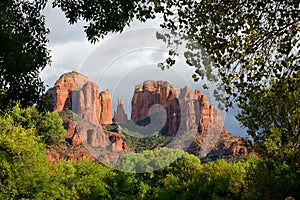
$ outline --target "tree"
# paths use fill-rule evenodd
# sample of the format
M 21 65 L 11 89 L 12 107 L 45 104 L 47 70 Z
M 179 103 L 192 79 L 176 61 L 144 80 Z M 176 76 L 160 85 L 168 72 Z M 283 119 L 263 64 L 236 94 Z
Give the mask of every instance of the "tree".
M 52 165 L 53 174 L 51 178 L 52 181 L 51 186 L 51 192 L 54 194 L 53 199 L 111 199 L 109 192 L 109 186 L 110 180 L 115 178 L 115 174 L 112 170 L 105 166 L 98 163 L 87 160 L 83 161 L 79 161 L 75 162 L 67 161 L 61 161 Z
M 150 151 L 152 150 L 146 150 L 140 153 L 135 153 L 125 154 L 125 155 L 121 157 L 119 163 L 114 167 L 117 169 L 128 172 L 135 173 L 141 173 L 154 171 L 162 168 L 169 165 L 171 163 L 175 161 L 183 155 L 185 153 L 181 150 L 165 148 L 160 148 L 162 149 Z
M 85 26 L 85 31 L 88 39 L 92 42 L 96 42 L 102 37 L 106 35 L 110 32 L 122 32 L 125 26 L 128 26 L 133 19 L 136 18 L 142 21 L 146 21 L 148 19 L 155 18 L 154 11 L 152 7 L 146 6 L 153 3 L 151 1 L 145 0 L 140 1 L 138 0 L 129 0 L 125 1 L 121 0 L 109 1 L 91 1 L 75 0 L 71 2 L 68 0 L 54 0 L 53 6 L 57 6 L 61 8 L 65 12 L 66 16 L 69 20 L 69 24 L 73 24 L 79 21 L 78 20 L 82 19 L 88 22 L 88 26 Z
M 39 101 L 44 88 L 43 81 L 39 78 L 39 74 L 50 61 L 49 51 L 46 47 L 48 30 L 45 25 L 45 21 L 44 17 L 41 13 L 45 6 L 47 1 L 45 0 L 40 1 L 4 0 L 0 4 L 0 86 L 0 104 L 1 110 L 7 107 L 15 101 L 19 101 L 23 107 L 30 106 Z
M 109 179 L 115 175 L 111 169 L 105 166 L 98 163 L 86 160 L 86 161 L 75 162 L 73 165 L 75 167 L 76 171 L 76 178 L 74 182 L 73 182 L 75 186 L 80 199 L 107 199 L 110 197 L 109 192 Z
M 161 181 L 165 184 L 160 187 L 158 192 L 157 199 L 241 199 L 241 196 L 245 187 L 245 167 L 247 162 L 228 163 L 224 160 L 219 160 L 215 162 L 211 162 L 194 169 L 193 172 L 193 176 L 189 177 L 181 177 L 175 174 L 167 174 L 166 178 Z M 177 165 L 176 167 L 181 168 L 181 165 Z
M 298 189 L 300 185 L 298 167 L 293 166 L 289 165 L 284 162 L 277 164 L 274 161 L 255 157 L 250 157 L 247 161 L 245 177 L 244 180 L 246 184 L 244 190 L 242 194 L 242 199 L 286 199 L 290 196 L 295 199 L 299 199 L 299 194 Z
M 260 155 L 273 160 L 281 161 L 285 161 L 290 164 L 296 164 L 298 167 L 300 163 L 300 133 L 299 129 L 300 125 L 300 86 L 299 88 L 300 80 L 300 72 L 298 72 L 295 78 L 272 80 L 270 87 L 266 87 L 255 95 L 250 96 L 248 101 L 240 104 L 242 109 L 238 117 L 239 121 L 248 128 L 248 133 L 253 137 L 256 142 L 256 151 L 260 153 Z
M 231 106 L 234 99 L 243 110 L 240 114 L 239 118 L 250 132 L 256 142 L 266 141 L 272 139 L 271 133 L 281 134 L 279 140 L 289 140 L 298 141 L 297 125 L 299 104 L 295 104 L 295 115 L 284 109 L 285 104 L 278 102 L 282 115 L 287 116 L 292 115 L 295 123 L 290 127 L 297 128 L 292 130 L 288 127 L 281 127 L 277 125 L 291 126 L 291 122 L 287 123 L 287 117 L 273 119 L 276 114 L 269 109 L 264 109 L 264 115 L 258 115 L 259 106 L 256 102 L 264 97 L 273 98 L 270 102 L 276 102 L 280 86 L 291 80 L 296 80 L 293 87 L 299 88 L 299 40 L 300 34 L 299 1 L 268 0 L 263 2 L 240 0 L 226 1 L 220 0 L 214 1 L 204 0 L 199 2 L 190 0 L 176 1 L 145 0 L 115 1 L 90 1 L 76 0 L 71 2 L 67 0 L 55 0 L 53 5 L 61 8 L 65 13 L 70 23 L 76 23 L 80 18 L 88 22 L 85 31 L 89 40 L 94 42 L 110 32 L 121 32 L 134 18 L 143 21 L 154 18 L 160 13 L 163 17 L 162 28 L 169 29 L 171 33 L 161 34 L 157 36 L 169 44 L 171 57 L 166 60 L 167 66 L 174 64 L 174 56 L 178 53 L 171 48 L 185 42 L 187 50 L 184 55 L 188 64 L 196 67 L 194 79 L 206 78 L 210 81 L 223 80 L 218 86 L 225 89 L 226 95 L 222 95 L 217 90 L 215 94 L 218 98 L 225 100 L 225 107 Z M 40 99 L 40 95 L 43 90 L 42 83 L 38 76 L 39 71 L 49 62 L 49 56 L 45 45 L 47 41 L 46 35 L 48 31 L 45 27 L 44 19 L 40 12 L 44 7 L 47 1 L 10 1 L 6 0 L 0 3 L 0 17 L 1 22 L 0 37 L 1 48 L 0 53 L 1 86 L 0 90 L 1 108 L 6 106 L 8 100 L 16 100 L 21 101 L 22 105 L 31 105 Z M 263 116 L 271 120 L 264 127 L 254 128 L 250 118 L 257 122 L 261 120 Z M 290 87 L 285 87 L 288 94 L 296 95 Z M 290 133 L 280 130 L 283 128 L 287 129 Z M 294 146 L 299 149 L 299 143 Z M 262 129 L 270 131 L 261 132 Z M 290 134 L 296 137 L 286 136 Z M 246 106 L 251 104 L 252 108 Z M 260 126 L 264 126 L 261 122 Z
M 6 112 L 6 120 L 10 122 L 14 126 L 21 126 L 26 129 L 33 129 L 38 137 L 40 142 L 49 145 L 56 144 L 62 140 L 66 133 L 66 131 L 62 125 L 63 122 L 59 115 L 57 111 L 51 112 L 45 112 L 41 113 L 34 107 L 29 107 L 25 109 L 21 108 L 18 104 Z
M 25 128 L 19 125 L 12 124 L 10 119 L 0 117 L 0 199 L 32 199 L 51 198 L 50 190 L 48 192 L 50 176 L 49 172 L 50 170 L 49 163 L 45 155 L 45 148 L 44 144 L 38 142 L 38 137 L 35 133 L 35 129 L 31 128 Z
M 180 40 L 169 33 L 167 43 L 176 45 L 186 39 L 193 43 L 186 44 L 189 50 L 200 50 L 193 46 L 194 42 L 202 46 L 212 60 L 212 64 L 219 70 L 222 80 L 228 94 L 239 94 L 238 100 L 244 100 L 245 95 L 255 91 L 270 81 L 270 76 L 278 79 L 286 77 L 292 77 L 298 71 L 299 59 L 298 53 L 300 24 L 299 11 L 299 1 L 293 1 L 269 0 L 261 2 L 241 0 L 227 1 L 218 0 L 214 1 L 204 0 L 199 2 L 190 0 L 176 1 L 145 0 L 141 1 L 97 1 L 97 2 L 77 0 L 71 3 L 67 0 L 54 0 L 54 6 L 60 7 L 65 13 L 71 24 L 81 19 L 85 20 L 89 24 L 84 28 L 88 38 L 93 42 L 110 32 L 120 32 L 135 18 L 142 21 L 153 18 L 160 12 L 163 16 L 161 27 L 172 31 L 172 33 L 181 36 Z M 200 68 L 201 54 L 190 54 L 186 52 L 187 63 Z M 210 69 L 205 66 L 195 71 L 200 76 L 209 76 Z M 171 50 L 172 55 L 177 53 Z
M 300 146 L 299 131 L 300 106 L 299 101 L 299 62 L 300 14 L 298 1 L 268 1 L 260 2 L 252 1 L 237 0 L 229 2 L 223 1 L 202 1 L 198 5 L 194 2 L 188 2 L 186 13 L 182 11 L 184 3 L 176 5 L 176 11 L 174 15 L 168 15 L 169 20 L 162 25 L 192 41 L 188 45 L 189 51 L 185 53 L 188 63 L 197 67 L 196 75 L 214 78 L 209 75 L 212 66 L 217 68 L 227 95 L 225 99 L 225 105 L 232 105 L 230 99 L 236 101 L 241 109 L 238 118 L 248 130 L 258 148 L 255 149 L 262 155 L 280 161 L 286 160 L 299 162 L 299 150 Z M 201 45 L 208 54 L 211 62 L 200 64 L 201 60 L 198 52 L 195 53 L 194 41 Z M 169 18 L 178 14 L 178 21 L 174 22 Z M 207 68 L 207 63 L 211 66 Z
M 248 96 L 261 90 L 261 86 L 264 87 L 270 83 L 271 78 L 278 79 L 289 78 L 294 77 L 299 68 L 299 58 L 298 54 L 299 40 L 299 2 L 295 1 L 266 1 L 262 2 L 238 0 L 230 1 L 204 1 L 199 2 L 191 1 L 179 1 L 174 3 L 166 4 L 165 10 L 170 11 L 164 13 L 165 20 L 161 26 L 171 30 L 183 39 L 189 40 L 187 46 L 190 51 L 186 52 L 185 55 L 188 64 L 198 67 L 195 73 L 202 77 L 211 77 L 210 80 L 215 78 L 209 75 L 213 67 L 217 68 L 222 81 L 228 95 L 227 99 L 234 97 L 239 102 L 245 102 Z M 202 50 L 206 51 L 211 62 L 205 62 L 201 59 L 203 51 Z M 198 50 L 194 42 L 204 48 Z M 177 44 L 171 38 L 171 44 Z
M 67 0 L 55 0 L 52 6 L 58 6 L 64 11 L 71 24 L 81 19 L 89 23 L 85 28 L 88 39 L 93 42 L 110 32 L 121 32 L 134 18 L 143 21 L 154 18 L 159 14 L 163 16 L 161 27 L 170 30 L 172 33 L 158 36 L 168 43 L 171 49 L 169 55 L 174 56 L 178 53 L 171 48 L 187 40 L 185 56 L 188 64 L 196 67 L 194 79 L 206 78 L 210 81 L 222 80 L 219 86 L 224 88 L 227 95 L 221 95 L 217 90 L 215 94 L 219 99 L 225 100 L 225 107 L 231 106 L 234 99 L 241 106 L 256 95 L 262 95 L 266 87 L 271 86 L 271 81 L 294 79 L 299 70 L 299 38 L 300 34 L 299 1 L 293 1 L 269 0 L 261 2 L 241 0 L 225 1 L 220 0 L 214 1 L 203 0 L 199 2 L 190 0 L 176 1 L 145 0 L 141 1 L 134 0 L 126 1 L 90 1 L 76 0 L 71 2 Z M 49 62 L 48 52 L 45 46 L 47 40 L 46 35 L 48 31 L 45 27 L 43 17 L 40 13 L 47 1 L 6 1 L 1 2 L 1 30 L 0 34 L 1 50 L 1 99 L 3 103 L 9 100 L 18 100 L 25 104 L 30 105 L 36 102 L 43 87 L 37 73 Z M 168 65 L 174 64 L 173 58 L 166 59 Z M 217 70 L 217 74 L 213 74 L 214 68 Z M 252 118 L 256 116 L 254 112 Z

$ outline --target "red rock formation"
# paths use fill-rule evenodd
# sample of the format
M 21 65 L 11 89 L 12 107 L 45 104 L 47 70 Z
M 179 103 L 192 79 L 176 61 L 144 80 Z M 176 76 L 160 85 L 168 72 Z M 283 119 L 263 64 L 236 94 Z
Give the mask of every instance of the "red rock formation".
M 112 152 L 127 152 L 129 149 L 118 133 L 113 133 L 105 131 L 101 128 L 101 124 L 112 124 L 112 110 L 110 94 L 108 90 L 99 93 L 97 84 L 91 81 L 86 77 L 75 71 L 62 75 L 52 88 L 48 92 L 51 98 L 50 102 L 53 109 L 61 112 L 65 112 L 64 121 L 64 126 L 67 131 L 65 138 L 68 145 L 50 146 L 46 154 L 51 162 L 56 162 L 63 159 L 75 161 L 76 160 L 88 159 L 93 160 L 99 156 L 93 151 L 98 148 L 105 149 L 111 149 Z M 115 159 L 118 159 L 118 156 L 111 156 Z M 107 158 L 106 161 L 110 161 Z
M 178 100 L 179 91 L 180 90 L 170 85 L 167 81 L 145 81 L 144 83 L 139 85 L 135 87 L 134 95 L 131 103 L 132 107 L 131 117 L 132 121 L 137 122 L 144 119 L 149 116 L 149 111 L 152 105 L 158 104 L 165 108 L 167 115 L 167 121 L 164 128 L 170 135 L 174 134 L 177 132 L 181 114 L 180 112 L 180 108 Z M 155 113 L 155 109 L 151 112 Z
M 87 149 L 81 146 L 73 146 L 60 145 L 56 146 L 52 146 L 48 147 L 46 154 L 46 155 L 48 159 L 51 163 L 55 163 L 61 160 L 75 161 L 82 160 L 89 160 L 94 161 L 95 159 L 95 157 L 89 153 L 88 149 Z
M 115 162 L 119 159 L 120 153 L 130 152 L 129 148 L 122 138 L 118 133 L 106 131 L 100 127 L 95 127 L 89 123 L 82 121 L 64 120 L 64 124 L 67 129 L 67 133 L 65 137 L 69 145 L 52 146 L 48 148 L 47 155 L 48 159 L 52 162 L 56 162 L 60 160 L 69 160 L 73 161 L 87 159 L 94 160 L 100 156 L 102 157 L 101 162 Z
M 226 135 L 227 133 L 225 129 L 220 111 L 209 103 L 208 98 L 198 90 L 193 90 L 187 86 L 181 89 L 174 87 L 165 81 L 145 81 L 144 83 L 135 87 L 134 95 L 132 101 L 132 109 L 131 118 L 134 122 L 138 122 L 149 116 L 149 111 L 150 107 L 156 104 L 160 104 L 165 110 L 167 114 L 167 121 L 162 131 L 166 135 L 174 137 L 179 134 L 193 133 L 193 140 L 187 151 L 194 154 L 204 156 L 212 150 L 214 146 L 223 143 L 221 135 Z M 231 151 L 234 155 L 237 151 L 242 152 L 246 150 L 241 147 L 238 149 L 233 146 L 227 146 L 226 150 Z M 184 142 L 175 144 L 184 148 Z
M 115 113 L 114 114 L 114 121 L 120 123 L 118 124 L 123 124 L 127 122 L 128 120 L 127 114 L 125 112 L 122 99 L 119 98 L 118 101 L 117 109 Z
M 217 144 L 211 151 L 208 155 L 210 157 L 218 157 L 226 155 L 248 155 L 248 153 L 252 151 L 251 148 L 248 148 L 242 145 L 241 139 L 229 133 L 222 133 L 219 139 L 218 140 Z
M 159 104 L 164 107 L 167 113 L 167 122 L 165 126 L 165 130 L 168 135 L 173 135 L 180 131 L 198 131 L 200 134 L 204 134 L 213 127 L 222 129 L 223 127 L 222 117 L 220 112 L 212 106 L 209 105 L 208 98 L 198 90 L 194 91 L 189 87 L 187 86 L 182 89 L 177 88 L 164 81 L 146 81 L 142 84 L 136 86 L 132 102 L 132 109 L 131 118 L 135 123 L 149 116 L 149 111 L 150 107 L 156 104 Z
M 73 71 L 74 72 L 67 73 L 61 76 L 55 84 L 53 88 L 49 89 L 48 93 L 50 96 L 50 102 L 53 110 L 62 111 L 66 109 L 71 110 L 87 121 L 96 125 L 103 124 L 112 124 L 112 116 L 111 99 L 110 94 L 108 90 L 103 92 L 99 93 L 97 84 L 91 81 L 86 77 L 82 75 L 77 72 Z
M 112 122 L 112 107 L 111 98 L 110 94 L 108 90 L 107 90 L 100 93 L 100 121 L 99 119 L 100 124 L 111 124 Z

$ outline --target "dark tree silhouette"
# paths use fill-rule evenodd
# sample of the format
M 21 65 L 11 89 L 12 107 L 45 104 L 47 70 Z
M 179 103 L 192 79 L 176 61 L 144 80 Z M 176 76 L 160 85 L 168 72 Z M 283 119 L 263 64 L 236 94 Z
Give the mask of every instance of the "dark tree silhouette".
M 40 71 L 49 63 L 50 59 L 49 52 L 46 47 L 48 30 L 45 25 L 45 21 L 44 16 L 40 14 L 46 4 L 45 0 L 40 1 L 4 0 L 0 4 L 0 106 L 1 110 L 6 108 L 11 102 L 18 101 L 24 106 L 32 105 L 40 100 L 40 96 L 44 90 L 44 86 L 42 81 L 39 77 Z

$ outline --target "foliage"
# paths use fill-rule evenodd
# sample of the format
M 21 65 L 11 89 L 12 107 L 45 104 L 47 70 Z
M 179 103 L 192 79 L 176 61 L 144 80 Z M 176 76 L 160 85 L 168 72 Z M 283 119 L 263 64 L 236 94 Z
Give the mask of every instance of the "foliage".
M 188 64 L 197 67 L 196 74 L 201 78 L 205 77 L 214 82 L 217 78 L 213 74 L 211 63 L 217 68 L 227 93 L 236 97 L 238 101 L 244 101 L 248 95 L 258 90 L 269 82 L 271 77 L 278 79 L 292 77 L 298 71 L 299 59 L 297 55 L 299 43 L 299 1 L 267 1 L 261 2 L 241 0 L 228 1 L 192 1 L 188 0 L 176 1 L 145 0 L 141 1 L 111 1 L 87 2 L 79 0 L 70 3 L 66 0 L 56 0 L 54 6 L 60 7 L 65 13 L 71 24 L 76 22 L 81 18 L 87 22 L 86 32 L 89 39 L 94 41 L 110 32 L 120 32 L 135 18 L 142 21 L 154 18 L 159 12 L 163 17 L 161 27 L 172 31 L 165 34 L 158 34 L 160 38 L 171 46 L 183 44 L 183 40 L 187 40 L 185 56 Z M 170 55 L 177 55 L 176 51 L 170 49 Z M 174 63 L 170 57 L 167 63 L 171 65 Z
M 246 185 L 245 190 L 242 195 L 242 199 L 275 199 L 284 199 L 289 196 L 291 196 L 298 200 L 299 196 L 299 192 L 298 191 L 300 184 L 299 170 L 294 166 L 289 165 L 284 162 L 282 163 L 276 163 L 271 160 L 252 157 L 249 161 L 249 164 L 246 169 L 246 179 L 245 177 Z
M 261 156 L 265 156 L 274 160 L 281 161 L 285 161 L 290 163 L 299 164 L 300 150 L 300 134 L 299 130 L 300 124 L 300 102 L 299 98 L 300 94 L 300 72 L 298 72 L 296 78 L 274 80 L 268 89 L 266 88 L 258 94 L 250 96 L 248 101 L 239 105 L 242 109 L 238 117 L 242 124 L 248 128 L 248 132 L 253 138 L 256 143 L 256 151 L 260 153 Z
M 75 187 L 80 197 L 80 199 L 95 199 L 108 198 L 109 196 L 109 184 L 108 179 L 109 181 L 110 177 L 115 175 L 112 170 L 104 166 L 100 165 L 97 163 L 93 163 L 90 161 L 80 161 L 82 162 L 75 163 L 73 164 L 75 168 L 76 172 L 76 180 L 72 182 L 75 183 Z
M 29 128 L 25 129 L 19 125 L 14 125 L 10 123 L 10 121 L 0 117 L 0 194 L 0 199 L 14 199 L 47 197 L 47 193 L 46 186 L 48 185 L 49 177 L 48 170 L 49 164 L 45 156 L 45 151 L 44 144 L 38 143 L 38 139 L 33 128 Z
M 171 12 L 164 12 L 164 20 L 162 27 L 170 29 L 171 33 L 162 34 L 157 36 L 172 47 L 181 44 L 185 39 L 187 50 L 184 55 L 188 64 L 196 67 L 194 79 L 205 78 L 212 82 L 221 79 L 218 90 L 224 89 L 227 95 L 220 95 L 220 91 L 215 91 L 216 98 L 225 100 L 225 106 L 232 106 L 232 100 L 236 101 L 242 110 L 238 118 L 249 131 L 254 140 L 257 152 L 279 161 L 299 162 L 299 106 L 299 52 L 300 22 L 299 13 L 299 1 L 267 1 L 261 2 L 253 1 L 235 0 L 230 2 L 224 1 L 203 1 L 199 2 L 191 1 L 179 1 L 167 3 L 164 9 Z M 170 52 L 171 55 L 176 55 L 176 52 Z M 171 65 L 173 62 L 166 63 Z
M 164 148 L 159 150 L 155 150 L 154 152 L 146 151 L 139 154 L 132 155 L 121 162 L 120 165 L 123 166 L 122 170 L 130 171 L 130 166 L 144 166 L 143 170 L 147 171 L 149 172 L 144 172 L 140 169 L 136 169 L 137 172 L 142 172 L 144 173 L 136 173 L 138 174 L 119 172 L 117 177 L 122 179 L 121 183 L 128 183 L 130 180 L 130 186 L 132 189 L 128 191 L 124 191 L 124 187 L 119 187 L 119 188 L 123 194 L 130 194 L 130 196 L 124 198 L 127 199 L 135 198 L 144 199 L 158 199 L 162 197 L 160 193 L 161 188 L 172 187 L 171 184 L 175 187 L 181 187 L 189 182 L 192 178 L 196 176 L 199 171 L 201 167 L 199 159 L 193 155 L 191 155 L 182 151 Z M 171 192 L 176 193 L 176 189 Z M 169 194 L 167 195 L 170 197 L 173 195 Z M 115 192 L 120 193 L 120 190 Z M 150 168 L 145 168 L 148 166 Z
M 177 158 L 181 157 L 181 156 L 184 152 L 180 150 L 164 148 L 162 148 L 158 150 L 149 151 L 151 150 L 146 150 L 141 153 L 135 153 L 125 154 L 121 159 L 118 166 L 115 168 L 125 171 L 133 173 L 134 172 L 135 173 L 150 172 L 164 167 L 175 161 Z
M 166 142 L 166 136 L 164 136 L 159 133 L 155 133 L 150 137 L 145 137 L 142 135 L 138 133 L 132 133 L 128 130 L 126 129 L 122 129 L 125 131 L 122 131 L 122 137 L 126 143 L 129 147 L 131 149 L 135 152 L 141 152 L 148 149 L 155 149 L 157 146 Z
M 15 101 L 19 101 L 23 107 L 30 106 L 40 101 L 40 96 L 44 89 L 43 83 L 39 76 L 40 71 L 49 63 L 49 52 L 46 47 L 47 41 L 47 35 L 48 31 L 45 26 L 45 20 L 41 13 L 46 4 L 45 0 L 40 1 L 4 0 L 0 4 L 0 75 L 0 104 L 1 110 L 7 108 Z
M 62 120 L 59 116 L 58 111 L 52 112 L 48 112 L 42 113 L 38 112 L 36 108 L 32 107 L 29 107 L 25 109 L 20 108 L 19 105 L 16 105 L 7 112 L 6 117 L 7 121 L 13 126 L 20 126 L 26 129 L 33 129 L 35 133 L 39 138 L 42 143 L 51 144 L 57 143 L 58 141 L 62 140 L 66 132 L 62 125 Z
M 61 161 L 51 165 L 45 155 L 45 144 L 41 142 L 40 136 L 36 133 L 36 125 L 31 121 L 34 113 L 32 108 L 22 109 L 16 107 L 5 117 L 0 117 L 0 199 L 7 199 L 283 199 L 290 195 L 299 199 L 298 189 L 300 185 L 300 171 L 296 166 L 285 163 L 277 163 L 271 160 L 259 158 L 251 156 L 243 161 L 231 162 L 220 160 L 201 165 L 199 158 L 182 151 L 164 148 L 152 152 L 148 150 L 138 154 L 130 154 L 121 161 L 119 169 L 131 172 L 125 172 L 114 170 L 95 162 L 87 161 L 79 161 L 75 162 Z M 144 173 L 131 173 L 134 169 Z
M 154 149 L 159 145 L 160 145 L 164 143 L 169 139 L 167 137 L 162 135 L 160 132 L 148 133 L 145 134 L 138 132 L 140 130 L 136 130 L 136 125 L 131 125 L 135 123 L 129 123 L 120 125 L 116 123 L 105 125 L 104 124 L 104 128 L 108 131 L 115 132 L 121 133 L 120 134 L 122 138 L 126 143 L 130 149 L 137 153 L 141 152 L 145 150 Z M 143 130 L 141 131 L 145 132 L 147 131 Z M 135 130 L 133 131 L 130 130 Z
M 86 161 L 74 163 L 68 162 L 60 162 L 53 165 L 47 161 L 45 144 L 41 141 L 48 141 L 39 130 L 47 130 L 49 135 L 53 140 L 58 138 L 53 135 L 55 129 L 58 133 L 61 126 L 61 121 L 58 117 L 58 113 L 38 113 L 34 108 L 20 109 L 17 105 L 4 117 L 0 117 L 0 198 L 3 199 L 97 199 L 101 197 L 108 197 L 106 178 L 115 174 L 108 168 L 92 162 Z
M 145 194 L 152 188 L 143 181 L 143 180 L 138 178 L 136 174 L 132 173 L 128 173 L 117 171 L 117 172 L 116 176 L 112 177 L 111 182 L 112 184 L 110 192 L 111 199 L 145 199 Z
M 299 156 L 299 75 L 299 29 L 299 2 L 293 1 L 267 1 L 262 2 L 238 0 L 229 2 L 225 1 L 203 1 L 199 2 L 186 1 L 176 2 L 165 9 L 174 11 L 167 15 L 163 27 L 171 29 L 177 37 L 187 40 L 187 51 L 185 55 L 188 64 L 196 66 L 197 78 L 206 78 L 212 81 L 217 78 L 209 75 L 213 73 L 213 68 L 217 69 L 222 81 L 219 86 L 224 86 L 227 96 L 225 105 L 231 105 L 230 99 L 235 99 L 242 110 L 238 118 L 249 131 L 255 142 L 257 152 L 263 155 L 269 156 L 279 161 L 287 160 L 291 162 Z M 171 39 L 170 46 L 177 42 Z M 176 38 L 172 34 L 165 36 Z M 197 49 L 199 45 L 204 48 Z M 222 97 L 216 92 L 217 97 Z M 178 20 L 173 20 L 175 16 Z
M 170 46 L 170 57 L 166 61 L 168 66 L 175 64 L 172 56 L 177 55 L 175 48 L 185 42 L 187 50 L 184 55 L 188 64 L 196 67 L 193 79 L 206 78 L 210 81 L 223 80 L 219 86 L 225 88 L 225 106 L 230 106 L 233 98 L 242 109 L 239 118 L 257 143 L 257 150 L 264 158 L 251 157 L 245 161 L 229 163 L 223 160 L 201 166 L 199 159 L 184 152 L 164 148 L 156 151 L 146 151 L 141 154 L 129 154 L 121 160 L 120 169 L 131 171 L 150 171 L 146 173 L 135 174 L 115 171 L 104 166 L 90 161 L 49 163 L 45 155 L 45 144 L 52 144 L 61 139 L 65 133 L 57 113 L 40 113 L 34 108 L 22 109 L 18 106 L 7 110 L 7 114 L 0 118 L 0 199 L 154 199 L 283 199 L 289 196 L 300 198 L 297 190 L 300 186 L 299 157 L 299 27 L 299 1 L 255 1 L 237 0 L 229 1 L 169 1 L 151 0 L 109 1 L 55 0 L 53 5 L 62 8 L 71 23 L 76 23 L 80 18 L 89 23 L 85 28 L 88 39 L 93 42 L 110 32 L 120 32 L 135 18 L 143 21 L 154 18 L 156 13 L 160 13 L 163 18 L 162 27 L 172 31 L 156 35 Z M 19 100 L 22 106 L 31 105 L 39 101 L 43 86 L 38 74 L 49 61 L 49 53 L 45 46 L 48 31 L 45 27 L 44 17 L 39 12 L 44 8 L 46 1 L 35 1 L 5 0 L 0 2 L 0 105 L 2 110 L 12 105 Z M 224 99 L 216 91 L 217 98 Z
M 219 160 L 219 161 L 206 164 L 195 174 L 186 182 L 182 182 L 180 178 L 176 184 L 171 184 L 166 186 L 159 192 L 158 199 L 240 199 L 243 190 L 245 185 L 244 176 L 245 178 L 245 167 L 246 163 L 229 163 L 224 160 Z
M 227 95 L 226 99 L 228 100 L 233 97 L 239 102 L 245 102 L 251 94 L 261 90 L 261 86 L 265 87 L 271 82 L 270 78 L 279 79 L 294 77 L 299 68 L 299 58 L 298 54 L 299 40 L 299 2 L 293 1 L 272 1 L 270 0 L 262 2 L 240 0 L 228 1 L 203 1 L 199 2 L 186 0 L 188 1 L 169 1 L 165 4 L 160 2 L 163 8 L 164 20 L 161 27 L 171 30 L 171 33 L 162 36 L 162 39 L 171 46 L 183 43 L 183 40 L 187 40 L 185 56 L 188 64 L 197 67 L 195 78 L 206 78 L 212 82 L 219 78 L 213 74 L 213 68 L 217 69 L 222 81 L 221 85 L 225 87 Z M 171 55 L 176 53 L 171 51 Z M 227 101 L 228 105 L 231 101 Z
M 145 9 L 147 4 L 150 4 L 150 2 L 144 0 L 140 1 L 136 0 L 129 0 L 125 1 L 121 0 L 111 1 L 89 1 L 75 0 L 71 2 L 67 0 L 55 0 L 52 6 L 57 6 L 61 8 L 65 12 L 66 16 L 69 20 L 69 23 L 72 24 L 76 23 L 80 19 L 81 19 L 89 23 L 84 27 L 88 39 L 93 42 L 98 41 L 100 37 L 102 37 L 110 32 L 120 32 L 134 19 L 132 18 L 137 18 L 142 21 L 145 21 L 146 19 L 155 18 L 154 12 L 152 11 L 152 7 L 148 9 Z
M 65 161 L 61 161 L 53 165 L 53 175 L 52 179 L 53 183 L 57 185 L 57 198 L 74 199 L 110 199 L 109 188 L 110 180 L 115 174 L 108 168 L 102 165 L 86 160 L 87 161 L 79 161 L 74 163 Z

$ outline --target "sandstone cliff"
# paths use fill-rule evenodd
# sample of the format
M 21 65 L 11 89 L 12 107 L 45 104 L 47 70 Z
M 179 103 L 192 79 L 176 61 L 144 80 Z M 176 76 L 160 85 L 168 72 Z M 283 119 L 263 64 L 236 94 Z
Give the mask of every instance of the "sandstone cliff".
M 86 77 L 75 71 L 69 73 L 63 74 L 56 82 L 53 88 L 49 89 L 48 93 L 50 96 L 50 102 L 52 109 L 60 112 L 67 109 L 71 110 L 75 113 L 79 115 L 87 121 L 96 125 L 103 124 L 108 124 L 112 123 L 112 114 L 111 99 L 109 91 L 104 91 L 99 93 L 97 84 L 91 81 Z
M 213 128 L 221 131 L 225 131 L 223 125 L 221 113 L 213 106 L 209 105 L 208 98 L 198 90 L 193 91 L 190 87 L 187 86 L 181 89 L 175 87 L 164 81 L 146 81 L 142 84 L 136 86 L 131 104 L 132 108 L 131 118 L 135 123 L 149 116 L 149 111 L 152 106 L 158 104 L 163 107 L 167 115 L 167 121 L 164 128 L 167 135 L 174 135 L 180 131 L 197 131 L 202 135 L 204 135 Z M 158 110 L 152 110 L 152 112 L 158 112 Z
M 224 127 L 220 111 L 215 107 L 209 104 L 208 98 L 198 90 L 193 90 L 187 86 L 181 89 L 175 87 L 165 81 L 153 81 L 149 80 L 135 87 L 134 94 L 131 105 L 132 107 L 131 118 L 136 124 L 150 116 L 149 111 L 154 105 L 158 104 L 166 111 L 167 119 L 162 131 L 166 136 L 183 138 L 186 137 L 187 139 L 180 142 L 176 141 L 178 143 L 171 144 L 172 146 L 176 145 L 178 147 L 196 155 L 203 156 L 207 155 L 212 149 L 217 154 L 247 154 L 246 149 L 241 147 L 241 151 L 233 146 L 239 146 L 239 138 L 227 133 Z M 152 114 L 161 111 L 152 109 Z M 234 139 L 232 141 L 226 140 L 229 136 Z M 224 148 L 220 149 L 215 147 L 221 147 L 223 143 Z
M 127 152 L 129 149 L 119 134 L 103 130 L 101 125 L 112 124 L 112 110 L 110 94 L 108 90 L 101 92 L 98 91 L 98 85 L 90 80 L 86 77 L 77 72 L 73 71 L 62 75 L 56 82 L 53 88 L 49 89 L 48 93 L 50 96 L 50 102 L 52 109 L 60 112 L 63 119 L 64 126 L 67 131 L 65 138 L 67 145 L 62 144 L 58 146 L 51 146 L 47 152 L 47 155 L 50 161 L 55 162 L 62 160 L 70 160 L 72 161 L 84 159 L 88 159 L 93 160 L 99 156 L 101 156 L 92 151 L 95 149 L 100 149 L 104 150 L 109 149 L 109 152 Z M 118 156 L 111 156 L 110 158 L 108 152 L 101 161 L 110 163 L 111 159 L 118 160 Z

